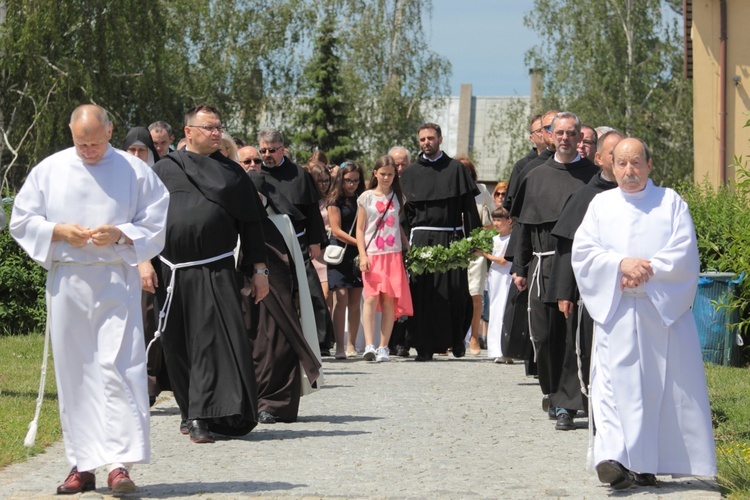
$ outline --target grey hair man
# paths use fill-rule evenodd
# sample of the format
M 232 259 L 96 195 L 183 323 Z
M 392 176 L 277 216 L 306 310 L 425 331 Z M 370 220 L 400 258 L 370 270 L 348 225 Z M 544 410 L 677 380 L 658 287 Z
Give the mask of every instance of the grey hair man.
M 259 150 L 263 163 L 261 170 L 267 183 L 273 186 L 297 208 L 305 216 L 304 221 L 290 216 L 294 225 L 305 261 L 305 265 L 312 298 L 321 353 L 328 354 L 334 337 L 332 323 L 318 275 L 311 261 L 321 254 L 321 244 L 324 240 L 326 233 L 318 202 L 320 196 L 312 176 L 304 169 L 285 156 L 284 137 L 278 129 L 262 129 L 257 137 Z
M 550 134 L 555 140 L 555 154 L 543 164 L 531 170 L 521 182 L 517 197 L 524 202 L 521 207 L 514 203 L 511 213 L 519 224 L 514 255 L 514 283 L 521 292 L 529 286 L 528 330 L 535 348 L 539 381 L 543 396 L 542 405 L 557 422 L 556 429 L 567 430 L 576 428 L 571 418 L 575 413 L 573 408 L 549 409 L 548 395 L 557 392 L 565 349 L 566 318 L 558 308 L 555 291 L 550 280 L 556 241 L 551 232 L 559 218 L 565 202 L 572 193 L 587 183 L 600 170 L 591 161 L 578 155 L 577 145 L 581 137 L 581 123 L 576 114 L 569 112 L 560 112 L 555 115 L 550 124 Z
M 396 165 L 398 175 L 400 176 L 403 172 L 403 170 L 411 164 L 411 159 L 410 155 L 408 151 L 405 147 L 401 146 L 394 146 L 388 151 L 388 155 L 389 155 L 393 158 Z

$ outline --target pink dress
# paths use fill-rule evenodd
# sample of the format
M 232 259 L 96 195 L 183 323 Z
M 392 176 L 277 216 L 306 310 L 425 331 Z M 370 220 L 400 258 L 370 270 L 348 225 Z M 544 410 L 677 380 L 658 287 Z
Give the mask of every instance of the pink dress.
M 312 261 L 321 283 L 328 281 L 327 270 L 327 265 L 323 258 L 323 252 L 321 251 L 320 255 Z M 319 207 L 321 215 L 323 219 L 326 231 L 330 231 L 330 225 L 328 217 L 327 204 L 327 200 L 323 199 L 319 201 Z
M 365 244 L 370 243 L 366 251 L 370 264 L 370 271 L 363 273 L 364 297 L 370 297 L 382 293 L 392 298 L 394 303 L 395 317 L 414 315 L 408 280 L 403 264 L 399 217 L 400 204 L 395 196 L 389 206 L 390 196 L 379 196 L 369 189 L 358 198 L 357 203 L 366 210 Z

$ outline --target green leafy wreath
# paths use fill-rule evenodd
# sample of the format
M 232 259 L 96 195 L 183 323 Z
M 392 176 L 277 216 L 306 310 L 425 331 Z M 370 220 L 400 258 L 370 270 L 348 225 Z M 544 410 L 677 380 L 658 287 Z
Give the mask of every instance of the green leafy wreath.
M 476 228 L 472 231 L 468 237 L 452 242 L 448 248 L 441 245 L 413 247 L 407 252 L 406 261 L 407 270 L 414 275 L 420 275 L 426 273 L 441 273 L 460 268 L 467 268 L 469 264 L 475 258 L 474 251 L 479 249 L 490 254 L 493 248 L 493 237 L 499 233 L 493 229 Z

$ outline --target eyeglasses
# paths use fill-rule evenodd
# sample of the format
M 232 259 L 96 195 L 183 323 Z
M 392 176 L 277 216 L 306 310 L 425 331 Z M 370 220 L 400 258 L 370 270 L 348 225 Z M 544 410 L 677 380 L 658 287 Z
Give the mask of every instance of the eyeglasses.
M 247 158 L 249 159 L 242 160 L 239 162 L 246 165 L 253 164 L 262 164 L 262 160 L 257 158 Z
M 596 143 L 592 141 L 591 141 L 583 140 L 585 141 L 581 141 L 585 146 L 592 147 L 596 145 Z
M 282 149 L 284 147 L 278 147 L 276 148 L 263 148 L 259 149 L 260 154 L 264 154 L 268 153 L 269 154 L 273 154 L 278 151 Z
M 206 131 L 210 134 L 214 132 L 215 131 L 219 133 L 223 133 L 224 129 L 222 126 L 215 126 L 207 125 L 209 126 L 199 125 L 186 125 L 189 127 L 194 128 L 198 128 Z
M 320 178 L 315 181 L 320 184 L 330 184 L 330 179 Z
M 507 193 L 508 192 L 498 191 L 494 193 L 495 198 L 496 197 L 501 196 L 505 196 Z
M 343 182 L 347 184 L 354 185 L 358 184 L 360 181 L 360 179 L 359 178 L 355 179 L 351 179 L 345 178 L 344 177 Z
M 565 136 L 570 137 L 574 137 L 578 135 L 578 132 L 574 130 L 572 131 L 567 131 L 557 130 L 554 132 L 557 137 L 561 137 Z
M 551 124 L 549 125 L 541 127 L 548 132 L 551 132 L 552 130 L 552 126 Z
M 338 169 L 339 167 L 337 165 L 333 164 L 330 164 L 325 167 L 330 171 L 334 171 Z
M 540 128 L 533 130 L 530 132 L 532 135 L 540 133 L 544 130 L 545 127 L 540 127 Z

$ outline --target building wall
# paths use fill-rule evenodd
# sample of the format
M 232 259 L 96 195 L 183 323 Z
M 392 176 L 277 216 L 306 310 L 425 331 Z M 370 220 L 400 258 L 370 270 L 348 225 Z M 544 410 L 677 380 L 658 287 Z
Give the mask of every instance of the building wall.
M 693 15 L 691 35 L 692 40 L 694 100 L 694 149 L 695 160 L 694 179 L 699 182 L 707 177 L 712 184 L 719 185 L 721 163 L 720 156 L 720 0 L 692 0 Z M 750 117 L 747 112 L 750 108 L 750 0 L 727 0 L 727 66 L 726 102 L 727 110 L 726 133 L 726 153 L 722 164 L 731 165 L 734 155 L 750 155 L 750 128 L 742 128 Z M 727 180 L 734 179 L 734 172 L 731 168 L 727 170 Z M 737 85 L 733 80 L 734 76 L 740 77 Z
M 468 153 L 476 165 L 479 180 L 493 184 L 500 179 L 502 173 L 516 162 L 519 158 L 509 158 L 510 137 L 495 137 L 492 133 L 493 124 L 501 117 L 504 110 L 515 101 L 519 100 L 528 105 L 530 96 L 472 96 L 471 101 L 471 108 L 470 119 L 468 124 L 469 130 Z M 428 121 L 434 122 L 441 126 L 443 136 L 442 148 L 449 156 L 457 156 L 460 96 L 452 96 L 445 99 L 444 104 L 426 117 Z M 519 125 L 523 135 L 526 131 L 527 123 L 524 119 Z

